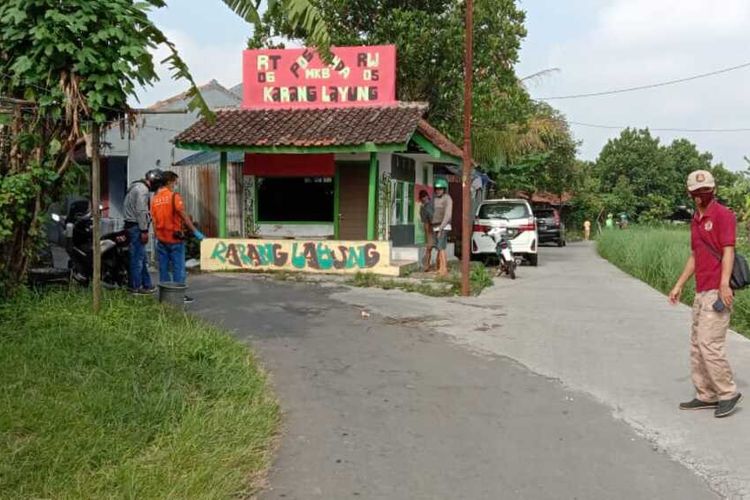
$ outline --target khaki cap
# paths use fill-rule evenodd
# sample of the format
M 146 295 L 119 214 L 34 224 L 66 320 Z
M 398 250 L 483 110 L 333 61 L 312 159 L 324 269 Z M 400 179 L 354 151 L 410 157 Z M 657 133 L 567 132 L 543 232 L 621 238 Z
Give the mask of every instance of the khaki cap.
M 687 187 L 689 191 L 694 191 L 703 188 L 715 188 L 715 181 L 713 175 L 709 171 L 703 170 L 698 170 L 690 173 L 687 179 Z

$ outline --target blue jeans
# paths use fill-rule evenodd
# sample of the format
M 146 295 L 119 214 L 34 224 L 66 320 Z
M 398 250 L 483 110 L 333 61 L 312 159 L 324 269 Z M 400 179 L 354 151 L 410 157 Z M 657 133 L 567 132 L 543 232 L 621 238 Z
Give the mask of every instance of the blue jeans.
M 160 283 L 171 282 L 185 284 L 186 280 L 185 255 L 185 243 L 183 242 L 173 244 L 158 242 L 157 248 L 159 267 L 159 277 Z M 172 274 L 170 280 L 170 263 Z
M 141 232 L 138 226 L 135 225 L 128 228 L 129 246 L 129 277 L 128 275 L 129 287 L 132 289 L 149 288 L 153 287 L 148 269 L 146 251 L 146 247 L 141 241 L 140 236 Z

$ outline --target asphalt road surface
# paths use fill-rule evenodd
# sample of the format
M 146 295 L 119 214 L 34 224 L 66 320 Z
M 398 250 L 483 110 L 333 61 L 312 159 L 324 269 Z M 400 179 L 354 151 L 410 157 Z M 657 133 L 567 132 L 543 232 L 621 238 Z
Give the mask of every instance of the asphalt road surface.
M 254 346 L 268 372 L 285 414 L 280 445 L 261 498 L 308 499 L 703 499 L 718 498 L 702 476 L 673 459 L 652 439 L 637 432 L 604 401 L 559 379 L 543 376 L 484 345 L 472 345 L 465 336 L 494 338 L 503 334 L 522 339 L 526 332 L 522 324 L 510 320 L 508 303 L 494 305 L 492 295 L 464 303 L 455 299 L 434 299 L 397 292 L 271 281 L 252 276 L 234 275 L 201 275 L 191 280 L 192 311 L 227 328 L 238 338 Z M 518 282 L 499 281 L 494 293 L 506 293 L 507 286 L 530 286 L 532 273 L 541 279 L 543 269 L 562 264 L 545 257 L 539 269 L 521 268 Z M 590 353 L 581 353 L 580 364 L 590 363 Z

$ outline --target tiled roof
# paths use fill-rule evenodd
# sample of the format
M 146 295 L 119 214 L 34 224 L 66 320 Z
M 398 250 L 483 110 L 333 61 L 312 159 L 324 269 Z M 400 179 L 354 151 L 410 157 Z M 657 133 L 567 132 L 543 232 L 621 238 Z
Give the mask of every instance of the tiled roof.
M 413 134 L 427 106 L 421 103 L 399 103 L 394 105 L 339 108 L 285 109 L 226 109 L 216 111 L 216 120 L 212 125 L 203 118 L 179 134 L 174 140 L 175 144 L 241 147 L 277 146 L 298 147 L 363 145 L 367 143 L 384 144 L 405 144 Z
M 530 195 L 528 192 L 518 191 L 515 196 L 526 199 L 533 203 L 556 205 L 561 203 L 566 204 L 573 198 L 573 193 L 563 193 L 561 196 L 557 194 L 546 192 L 535 192 Z
M 457 158 L 462 158 L 463 152 L 461 148 L 456 145 L 438 130 L 433 127 L 424 119 L 420 119 L 417 130 L 420 133 L 434 145 L 444 153 Z

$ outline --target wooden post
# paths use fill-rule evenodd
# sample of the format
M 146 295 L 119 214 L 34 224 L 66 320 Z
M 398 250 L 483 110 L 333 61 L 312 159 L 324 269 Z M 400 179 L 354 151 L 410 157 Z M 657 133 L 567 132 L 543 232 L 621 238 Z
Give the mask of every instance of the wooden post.
M 223 238 L 227 238 L 227 203 L 228 181 L 227 152 L 223 150 L 220 154 L 220 165 L 219 180 L 220 184 L 219 197 L 219 237 Z
M 371 151 L 370 155 L 369 172 L 368 199 L 367 224 L 367 240 L 376 240 L 376 206 L 378 174 L 378 164 L 377 153 Z
M 465 27 L 464 91 L 464 112 L 463 121 L 464 125 L 462 179 L 462 214 L 461 293 L 464 297 L 470 295 L 470 241 L 472 228 L 471 221 L 471 211 L 472 207 L 470 190 L 472 169 L 471 140 L 472 98 L 473 70 L 473 0 L 466 0 Z
M 339 166 L 335 166 L 334 189 L 334 209 L 333 213 L 334 221 L 334 239 L 340 239 L 340 171 Z
M 92 156 L 91 179 L 92 184 L 91 195 L 92 231 L 93 269 L 91 282 L 93 298 L 93 309 L 94 313 L 98 313 L 100 309 L 101 299 L 101 248 L 100 244 L 101 236 L 100 188 L 100 148 L 99 125 L 94 122 L 91 127 L 91 142 Z

